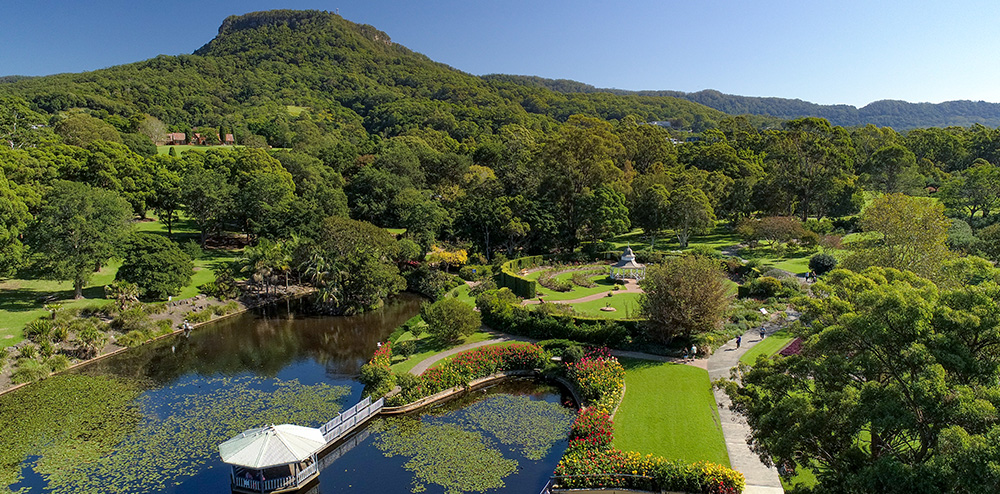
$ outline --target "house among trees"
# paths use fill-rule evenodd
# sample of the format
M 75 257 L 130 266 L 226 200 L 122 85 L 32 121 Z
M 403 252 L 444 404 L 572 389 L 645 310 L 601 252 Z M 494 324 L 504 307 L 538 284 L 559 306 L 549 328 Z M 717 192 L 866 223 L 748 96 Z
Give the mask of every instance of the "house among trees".
M 225 138 L 223 142 L 224 145 L 235 145 L 235 140 L 233 134 L 225 134 Z
M 187 138 L 185 133 L 181 132 L 177 132 L 173 133 L 167 133 L 164 145 L 183 145 L 187 144 Z

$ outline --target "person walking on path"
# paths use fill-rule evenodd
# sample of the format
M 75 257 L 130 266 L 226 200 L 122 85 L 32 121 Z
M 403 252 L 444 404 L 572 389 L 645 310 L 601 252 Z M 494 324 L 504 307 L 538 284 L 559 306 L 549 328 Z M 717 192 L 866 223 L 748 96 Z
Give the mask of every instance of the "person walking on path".
M 759 332 L 761 341 L 762 340 L 765 338 L 765 327 L 763 326 L 761 326 Z
M 736 348 L 739 349 L 741 345 L 742 338 L 739 334 L 736 338 Z

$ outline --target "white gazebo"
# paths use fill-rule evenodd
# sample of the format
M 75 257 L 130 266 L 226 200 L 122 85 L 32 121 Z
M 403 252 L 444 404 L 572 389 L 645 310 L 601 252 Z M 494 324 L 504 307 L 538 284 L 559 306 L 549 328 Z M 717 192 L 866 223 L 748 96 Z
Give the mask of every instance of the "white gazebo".
M 325 447 L 327 443 L 319 429 L 287 424 L 282 424 L 248 430 L 218 446 L 223 462 L 230 464 L 232 469 L 231 478 L 234 491 L 249 492 L 281 492 L 295 490 L 305 485 L 318 476 L 318 452 Z
M 635 279 L 636 281 L 644 279 L 645 273 L 645 265 L 635 262 L 635 255 L 630 247 L 626 247 L 618 263 L 610 266 L 609 277 L 613 280 Z

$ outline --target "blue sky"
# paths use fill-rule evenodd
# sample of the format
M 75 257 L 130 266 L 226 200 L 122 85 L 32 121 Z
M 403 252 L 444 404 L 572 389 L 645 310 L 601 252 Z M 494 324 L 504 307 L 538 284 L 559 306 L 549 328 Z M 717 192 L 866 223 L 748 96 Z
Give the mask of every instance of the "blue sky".
M 601 87 L 695 91 L 708 88 L 734 94 L 798 98 L 824 104 L 844 103 L 860 106 L 883 98 L 932 103 L 961 99 L 1000 102 L 1000 36 L 996 35 L 1000 1 L 785 1 L 709 0 L 705 1 L 633 0 L 626 2 L 502 1 L 254 0 L 172 1 L 72 0 L 0 1 L 0 75 L 35 75 L 92 70 L 167 54 L 190 53 L 213 38 L 226 15 L 279 8 L 336 10 L 348 20 L 370 24 L 386 32 L 396 41 L 435 60 L 473 74 L 504 73 L 571 79 Z

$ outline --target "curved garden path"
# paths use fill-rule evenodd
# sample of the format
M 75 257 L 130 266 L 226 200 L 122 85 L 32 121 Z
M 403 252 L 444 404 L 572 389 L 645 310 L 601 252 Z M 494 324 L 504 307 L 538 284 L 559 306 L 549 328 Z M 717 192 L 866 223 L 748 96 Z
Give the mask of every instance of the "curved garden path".
M 567 300 L 554 300 L 550 303 L 569 304 L 581 303 L 601 299 L 607 297 L 607 292 L 600 292 L 588 296 Z M 625 281 L 624 290 L 620 290 L 616 293 L 644 293 L 635 280 L 630 279 Z M 527 299 L 522 301 L 522 305 L 535 305 L 543 303 L 536 299 Z
M 756 454 L 750 450 L 746 440 L 751 434 L 751 430 L 745 419 L 740 415 L 730 410 L 731 401 L 724 391 L 716 388 L 713 390 L 719 410 L 723 433 L 732 468 L 744 474 L 747 483 L 743 494 L 778 494 L 783 492 L 776 467 L 765 466 Z M 712 380 L 730 377 L 730 370 L 738 364 L 741 357 L 751 348 L 762 341 L 758 329 L 754 328 L 742 336 L 742 346 L 736 349 L 735 339 L 726 343 L 707 359 L 707 369 Z M 773 333 L 778 327 L 765 324 L 766 334 Z M 789 321 L 797 319 L 798 315 L 788 316 Z
M 535 343 L 540 340 L 492 331 L 490 332 L 498 337 L 487 340 L 460 345 L 429 357 L 415 365 L 408 372 L 412 374 L 420 375 L 440 360 L 464 351 L 484 346 L 511 341 L 517 341 Z M 639 352 L 619 350 L 611 350 L 612 355 L 622 358 L 629 358 L 691 365 L 705 369 L 708 359 L 682 359 Z

